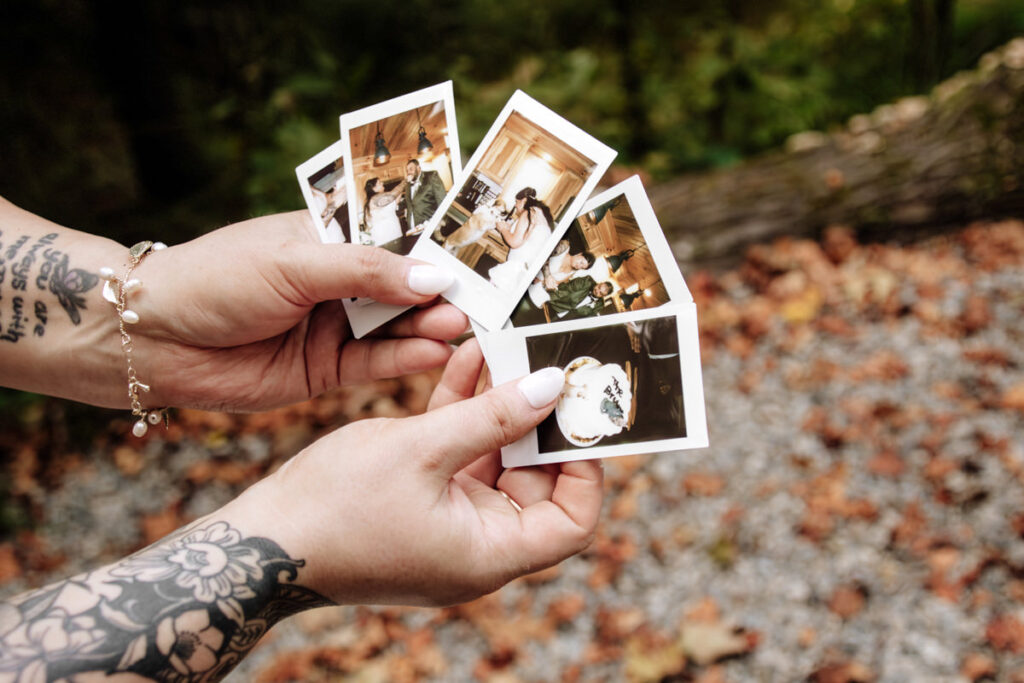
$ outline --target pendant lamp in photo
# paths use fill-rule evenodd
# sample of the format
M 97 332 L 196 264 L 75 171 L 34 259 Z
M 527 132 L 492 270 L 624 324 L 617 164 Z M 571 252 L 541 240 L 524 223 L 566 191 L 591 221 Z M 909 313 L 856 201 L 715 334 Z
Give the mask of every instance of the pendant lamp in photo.
M 418 135 L 419 139 L 418 142 L 417 151 L 418 155 L 423 155 L 429 152 L 433 147 L 433 145 L 427 136 L 426 131 L 422 124 L 419 111 L 417 108 L 417 119 L 419 124 Z
M 373 166 L 381 166 L 386 164 L 390 161 L 391 155 L 385 143 L 385 140 L 382 134 L 379 123 L 378 123 L 376 136 L 375 139 L 376 147 L 373 159 Z
M 623 306 L 626 310 L 630 310 L 632 305 L 636 299 L 643 295 L 639 292 L 631 293 L 624 291 L 618 295 Z
M 617 271 L 625 261 L 629 259 L 635 253 L 635 249 L 628 249 L 613 255 L 606 257 L 610 267 L 613 272 Z

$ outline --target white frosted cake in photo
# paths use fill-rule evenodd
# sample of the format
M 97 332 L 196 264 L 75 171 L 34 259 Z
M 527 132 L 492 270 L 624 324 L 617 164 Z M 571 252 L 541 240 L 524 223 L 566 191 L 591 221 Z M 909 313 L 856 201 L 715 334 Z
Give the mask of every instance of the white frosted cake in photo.
M 582 447 L 591 446 L 605 437 L 620 433 L 628 425 L 632 404 L 632 390 L 628 374 L 620 365 L 612 363 L 604 364 L 592 357 L 585 356 L 573 360 L 565 369 L 566 382 L 555 409 L 557 423 L 562 433 L 570 443 Z

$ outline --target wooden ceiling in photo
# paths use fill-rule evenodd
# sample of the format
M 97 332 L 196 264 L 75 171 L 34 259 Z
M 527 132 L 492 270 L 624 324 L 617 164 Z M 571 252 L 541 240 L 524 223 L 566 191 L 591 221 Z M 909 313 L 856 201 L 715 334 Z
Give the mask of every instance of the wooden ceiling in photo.
M 596 225 L 590 220 L 589 215 L 580 216 L 580 222 L 586 225 L 588 229 L 583 231 L 585 238 L 588 233 L 594 236 L 586 242 L 588 249 L 597 256 L 607 256 L 631 249 L 635 250 L 633 256 L 626 261 L 616 275 L 616 280 L 623 289 L 637 282 L 643 290 L 660 282 L 661 278 L 646 241 L 628 202 L 623 198 L 617 206 L 606 214 Z
M 447 122 L 444 109 L 443 100 L 417 108 L 421 119 L 417 119 L 417 109 L 395 114 L 384 119 L 351 129 L 349 133 L 354 165 L 368 157 L 372 157 L 376 150 L 376 136 L 378 123 L 392 157 L 406 159 L 416 157 L 419 139 L 418 132 L 421 122 L 436 154 L 446 151 L 444 136 L 447 132 Z
M 503 127 L 508 130 L 538 146 L 540 150 L 549 154 L 555 160 L 566 168 L 584 177 L 588 176 L 594 165 L 593 161 L 564 142 L 559 138 L 540 127 L 517 112 L 513 111 Z

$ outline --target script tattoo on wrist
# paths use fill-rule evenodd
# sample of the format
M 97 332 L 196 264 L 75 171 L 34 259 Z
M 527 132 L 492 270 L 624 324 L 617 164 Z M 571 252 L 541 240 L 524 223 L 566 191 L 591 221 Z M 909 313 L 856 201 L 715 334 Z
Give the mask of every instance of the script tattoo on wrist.
M 50 233 L 33 240 L 27 235 L 18 236 L 5 245 L 4 234 L 0 229 L 0 341 L 16 343 L 27 334 L 39 337 L 44 336 L 49 318 L 47 302 L 31 295 L 50 292 L 75 326 L 81 323 L 81 311 L 86 308 L 84 293 L 95 287 L 99 281 L 98 275 L 79 268 L 71 268 L 69 255 L 53 247 L 60 234 Z M 5 285 L 10 291 L 10 307 L 3 306 L 6 296 Z
M 266 538 L 245 536 L 225 522 L 219 521 L 186 528 L 111 566 L 40 589 L 0 605 L 0 678 L 13 673 L 19 680 L 77 680 L 77 675 L 134 674 L 149 680 L 165 682 L 215 681 L 226 675 L 277 621 L 302 610 L 332 604 L 319 594 L 294 583 L 305 561 L 290 558 L 276 542 Z

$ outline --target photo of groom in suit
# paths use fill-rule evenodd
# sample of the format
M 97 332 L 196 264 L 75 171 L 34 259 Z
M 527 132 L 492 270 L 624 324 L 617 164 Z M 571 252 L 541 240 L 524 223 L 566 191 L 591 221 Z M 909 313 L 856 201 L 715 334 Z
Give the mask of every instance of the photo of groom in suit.
M 557 313 L 567 318 L 587 317 L 597 315 L 605 307 L 605 298 L 613 292 L 613 285 L 609 282 L 603 282 L 597 283 L 589 274 L 581 277 L 574 278 L 560 284 L 554 289 L 549 291 L 549 305 Z
M 404 193 L 404 199 L 409 228 L 406 234 L 419 233 L 433 215 L 444 198 L 446 193 L 443 182 L 436 171 L 422 171 L 418 159 L 410 159 L 406 165 L 406 187 Z

